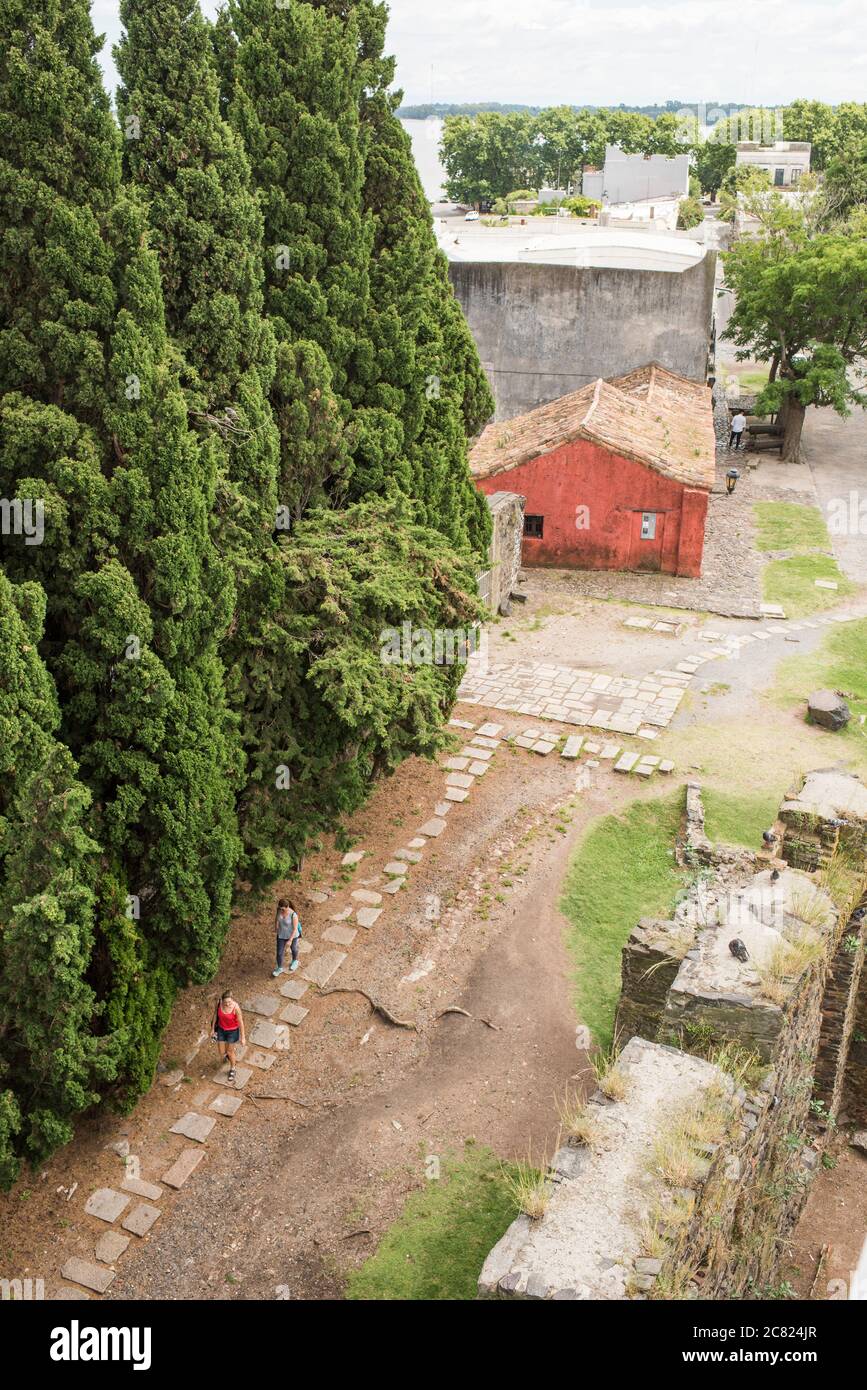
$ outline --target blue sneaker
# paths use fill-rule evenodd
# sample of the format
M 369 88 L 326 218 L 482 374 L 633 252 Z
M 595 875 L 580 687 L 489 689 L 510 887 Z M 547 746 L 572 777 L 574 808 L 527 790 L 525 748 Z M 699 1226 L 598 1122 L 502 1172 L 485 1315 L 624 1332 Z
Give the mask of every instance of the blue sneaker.
M 294 960 L 289 968 L 291 973 L 297 970 L 299 966 L 299 962 L 296 960 Z
M 275 978 L 280 976 L 285 972 L 283 967 L 277 967 L 272 973 L 272 977 Z

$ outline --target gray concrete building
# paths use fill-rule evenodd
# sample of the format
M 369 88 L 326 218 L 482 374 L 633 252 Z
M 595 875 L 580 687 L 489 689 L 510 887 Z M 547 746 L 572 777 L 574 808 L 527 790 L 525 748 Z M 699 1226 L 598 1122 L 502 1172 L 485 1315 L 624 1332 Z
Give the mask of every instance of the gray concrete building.
M 804 176 L 810 172 L 811 162 L 811 144 L 806 142 L 779 141 L 767 146 L 756 142 L 742 142 L 736 146 L 736 165 L 760 168 L 768 173 L 774 186 L 785 188 L 796 186 Z
M 508 419 L 576 390 L 597 379 L 623 376 L 652 360 L 692 381 L 705 381 L 711 337 L 716 255 L 688 238 L 601 229 L 584 229 L 558 238 L 535 238 L 527 249 L 509 248 L 497 234 L 461 239 L 458 247 L 451 247 L 450 277 L 471 329 L 496 398 L 496 420 Z

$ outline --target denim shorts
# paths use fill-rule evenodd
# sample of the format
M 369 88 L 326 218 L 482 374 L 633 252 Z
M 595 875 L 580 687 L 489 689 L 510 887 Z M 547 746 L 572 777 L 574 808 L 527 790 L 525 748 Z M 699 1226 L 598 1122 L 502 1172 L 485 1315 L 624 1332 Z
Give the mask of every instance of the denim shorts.
M 240 1031 L 239 1027 L 227 1030 L 218 1026 L 216 1030 L 217 1041 L 229 1044 L 233 1044 L 239 1042 Z

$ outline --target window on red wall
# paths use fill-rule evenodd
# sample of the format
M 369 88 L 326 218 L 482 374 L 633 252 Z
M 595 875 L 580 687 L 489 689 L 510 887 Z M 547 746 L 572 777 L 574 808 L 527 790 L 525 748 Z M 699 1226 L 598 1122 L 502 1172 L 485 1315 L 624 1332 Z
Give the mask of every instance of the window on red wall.
M 544 517 L 541 515 L 526 514 L 524 521 L 524 535 L 529 537 L 538 538 L 543 538 L 544 522 Z

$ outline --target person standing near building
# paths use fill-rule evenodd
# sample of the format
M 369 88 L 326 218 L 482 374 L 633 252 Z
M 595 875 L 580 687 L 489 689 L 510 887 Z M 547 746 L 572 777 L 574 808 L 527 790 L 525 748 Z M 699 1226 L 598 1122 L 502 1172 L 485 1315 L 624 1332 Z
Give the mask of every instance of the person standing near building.
M 731 433 L 729 443 L 729 451 L 734 447 L 735 451 L 740 451 L 741 442 L 746 426 L 746 418 L 742 411 L 739 411 L 733 418 L 731 424 Z
M 276 967 L 272 974 L 274 978 L 284 973 L 283 963 L 287 942 L 290 946 L 292 959 L 289 969 L 293 973 L 298 967 L 298 957 L 299 943 L 302 932 L 299 916 L 292 902 L 285 898 L 278 901 L 275 924 L 276 928 Z

